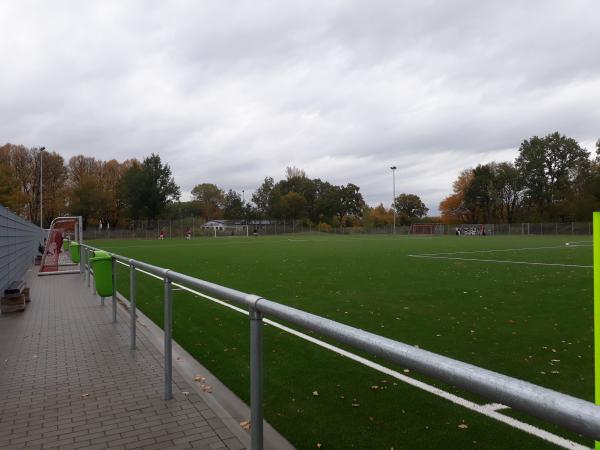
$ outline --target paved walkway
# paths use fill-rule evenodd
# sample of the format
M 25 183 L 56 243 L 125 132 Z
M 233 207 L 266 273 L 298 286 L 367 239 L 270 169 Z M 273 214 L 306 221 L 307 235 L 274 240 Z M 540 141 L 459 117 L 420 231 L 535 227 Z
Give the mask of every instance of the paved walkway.
M 138 350 L 129 351 L 129 328 L 122 314 L 117 325 L 111 323 L 110 298 L 102 308 L 98 297 L 93 297 L 79 274 L 38 277 L 30 271 L 27 278 L 32 294 L 32 301 L 25 312 L 0 315 L 0 449 L 132 449 L 136 448 L 151 449 L 194 448 L 235 450 L 244 448 L 240 434 L 214 405 L 210 406 L 186 379 L 174 370 L 173 400 L 163 401 L 163 373 L 162 356 L 148 336 L 138 332 Z

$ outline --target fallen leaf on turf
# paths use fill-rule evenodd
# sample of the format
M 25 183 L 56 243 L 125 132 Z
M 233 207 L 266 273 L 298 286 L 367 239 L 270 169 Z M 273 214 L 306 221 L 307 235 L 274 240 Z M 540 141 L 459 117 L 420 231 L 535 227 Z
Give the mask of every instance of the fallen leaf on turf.
M 373 390 L 378 390 L 379 388 L 379 386 L 377 385 L 372 385 L 370 389 Z
M 242 421 L 241 423 L 240 421 L 240 426 L 245 430 L 249 430 L 251 428 L 251 424 L 250 421 Z
M 320 443 L 318 443 L 316 444 L 317 448 L 321 448 L 322 446 L 322 444 Z
M 360 403 L 352 403 L 351 406 L 354 407 L 359 407 L 360 405 Z
M 312 395 L 315 396 L 319 396 L 319 392 L 315 390 L 315 391 L 312 392 Z
M 372 421 L 374 421 L 374 417 L 373 416 L 369 416 L 369 420 Z
M 469 426 L 463 423 L 462 423 L 457 426 L 462 429 L 467 429 L 468 427 Z

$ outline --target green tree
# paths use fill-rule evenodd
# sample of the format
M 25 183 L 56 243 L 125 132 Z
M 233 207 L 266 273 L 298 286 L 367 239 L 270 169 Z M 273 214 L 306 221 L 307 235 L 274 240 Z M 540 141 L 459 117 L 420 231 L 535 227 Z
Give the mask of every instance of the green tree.
M 70 198 L 70 212 L 74 215 L 82 216 L 83 228 L 86 229 L 90 218 L 98 215 L 103 203 L 103 199 L 101 195 L 98 195 L 98 188 L 97 179 L 92 175 L 82 175 L 79 179 L 76 185 L 72 187 Z
M 351 183 L 350 183 L 345 186 L 334 186 L 333 191 L 335 214 L 336 218 L 339 220 L 340 226 L 342 226 L 346 217 L 359 217 L 362 213 L 364 202 L 362 195 L 359 191 L 359 187 Z
M 585 178 L 585 173 L 590 168 L 589 152 L 579 146 L 578 142 L 556 132 L 541 138 L 535 136 L 521 144 L 516 164 L 523 177 L 527 200 L 531 206 L 535 207 L 540 218 L 548 218 L 557 215 L 557 205 L 566 201 L 571 191 L 577 184 L 581 184 Z
M 223 214 L 222 209 L 224 202 L 225 195 L 223 191 L 214 184 L 208 183 L 203 183 L 195 186 L 191 192 L 193 198 L 199 203 L 201 214 L 207 221 L 216 218 L 220 218 Z
M 128 208 L 130 217 L 135 220 L 141 218 L 158 219 L 169 203 L 180 198 L 180 189 L 175 183 L 168 164 L 162 164 L 159 155 L 153 154 L 149 157 L 145 158 L 142 164 L 136 163 L 132 164 L 123 174 L 120 185 L 120 196 L 124 205 Z
M 523 190 L 524 189 L 523 178 L 520 172 L 512 162 L 503 162 L 496 165 L 495 178 L 495 187 L 497 199 L 497 206 L 498 210 L 496 215 L 502 222 L 513 223 L 515 216 L 521 207 L 524 193 Z
M 295 220 L 305 217 L 305 211 L 306 201 L 304 197 L 300 194 L 295 192 L 289 192 L 280 198 L 281 207 L 284 218 L 288 219 Z
M 272 177 L 266 177 L 260 187 L 252 194 L 252 202 L 254 202 L 259 213 L 259 214 L 269 217 L 271 214 L 271 197 L 274 185 L 274 181 Z
M 230 189 L 225 195 L 224 200 L 223 212 L 224 218 L 229 220 L 236 219 L 241 219 L 245 217 L 244 205 L 242 201 L 241 196 L 238 192 Z
M 405 224 L 409 224 L 427 215 L 428 209 L 417 194 L 410 194 L 402 193 L 396 197 L 393 205 L 400 220 L 400 223 Z

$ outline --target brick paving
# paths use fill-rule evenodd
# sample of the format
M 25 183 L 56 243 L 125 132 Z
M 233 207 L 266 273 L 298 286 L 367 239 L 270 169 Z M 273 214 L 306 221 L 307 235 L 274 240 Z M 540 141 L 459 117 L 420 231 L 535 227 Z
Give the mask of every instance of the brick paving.
M 129 329 L 126 322 L 111 323 L 110 301 L 102 308 L 98 298 L 91 295 L 79 274 L 38 277 L 31 273 L 27 277 L 32 299 L 25 312 L 0 315 L 0 449 L 176 449 L 196 448 L 236 450 L 246 448 L 214 412 L 177 372 L 173 372 L 173 400 L 163 401 L 163 375 L 162 356 L 142 333 L 138 333 L 138 349 L 129 351 Z

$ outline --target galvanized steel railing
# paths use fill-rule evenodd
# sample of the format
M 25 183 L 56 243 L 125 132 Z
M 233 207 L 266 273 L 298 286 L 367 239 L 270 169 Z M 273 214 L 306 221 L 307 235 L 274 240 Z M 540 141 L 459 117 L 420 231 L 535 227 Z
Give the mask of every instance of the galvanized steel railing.
M 130 267 L 130 290 L 131 348 L 135 348 L 136 282 L 136 269 L 143 270 L 164 280 L 164 366 L 165 380 L 164 399 L 172 398 L 172 282 L 192 287 L 205 294 L 216 296 L 247 308 L 250 320 L 251 346 L 251 429 L 252 449 L 263 449 L 262 377 L 262 320 L 264 315 L 269 315 L 310 330 L 370 354 L 481 396 L 593 439 L 600 440 L 600 407 L 590 402 L 440 355 L 272 301 L 166 269 L 111 253 L 113 257 L 113 282 L 116 287 L 116 271 L 115 264 L 118 260 Z M 87 267 L 88 286 L 90 285 L 89 252 L 98 249 L 84 244 L 81 261 L 82 267 Z M 112 299 L 113 321 L 116 321 L 116 289 Z

